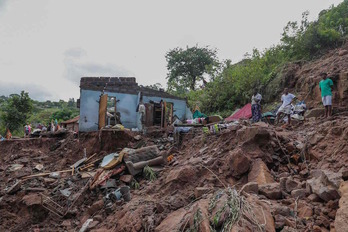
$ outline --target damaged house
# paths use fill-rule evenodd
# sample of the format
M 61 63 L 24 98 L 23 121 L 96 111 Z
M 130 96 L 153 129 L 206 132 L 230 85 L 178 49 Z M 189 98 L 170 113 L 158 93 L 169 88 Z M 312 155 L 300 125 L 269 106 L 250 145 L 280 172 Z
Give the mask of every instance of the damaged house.
M 83 77 L 80 81 L 80 98 L 79 105 L 80 109 L 79 132 L 96 131 L 109 125 L 112 126 L 120 123 L 127 128 L 139 128 L 140 119 L 137 110 L 141 100 L 145 106 L 145 127 L 156 126 L 165 127 L 170 124 L 176 119 L 184 120 L 192 118 L 192 113 L 188 107 L 185 99 L 174 96 L 163 91 L 156 90 L 138 85 L 134 77 Z

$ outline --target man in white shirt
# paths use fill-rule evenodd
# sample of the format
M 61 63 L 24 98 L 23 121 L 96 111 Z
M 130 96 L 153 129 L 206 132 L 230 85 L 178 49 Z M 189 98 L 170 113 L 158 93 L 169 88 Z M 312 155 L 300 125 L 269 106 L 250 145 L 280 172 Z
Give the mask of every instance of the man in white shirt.
M 288 123 L 290 126 L 291 120 L 291 116 L 290 118 L 291 112 L 291 104 L 294 99 L 296 99 L 296 96 L 290 93 L 289 93 L 287 88 L 285 88 L 284 91 L 284 93 L 281 98 L 282 104 L 278 110 L 277 115 L 277 124 L 279 123 L 279 119 L 281 115 L 282 114 L 286 114 L 288 117 Z

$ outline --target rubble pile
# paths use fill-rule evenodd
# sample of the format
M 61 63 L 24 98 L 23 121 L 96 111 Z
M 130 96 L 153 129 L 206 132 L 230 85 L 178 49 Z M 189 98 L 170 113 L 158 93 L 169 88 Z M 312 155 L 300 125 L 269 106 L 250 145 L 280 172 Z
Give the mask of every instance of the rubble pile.
M 151 133 L 144 135 L 130 132 L 118 134 L 111 133 L 107 135 L 108 145 L 103 144 L 104 135 L 88 134 L 81 136 L 79 140 L 68 135 L 64 138 L 45 138 L 22 141 L 12 141 L 0 147 L 2 154 L 1 158 L 0 223 L 2 231 L 22 231 L 30 229 L 41 231 L 52 227 L 58 230 L 103 231 L 222 231 L 305 231 L 345 231 L 347 227 L 347 190 L 348 168 L 347 155 L 348 117 L 336 116 L 326 120 L 308 120 L 303 124 L 292 129 L 272 126 L 262 122 L 253 124 L 241 121 L 213 134 L 207 134 L 201 129 L 195 129 L 193 133 L 181 135 L 179 144 L 167 133 Z M 84 157 L 84 148 L 88 151 Z

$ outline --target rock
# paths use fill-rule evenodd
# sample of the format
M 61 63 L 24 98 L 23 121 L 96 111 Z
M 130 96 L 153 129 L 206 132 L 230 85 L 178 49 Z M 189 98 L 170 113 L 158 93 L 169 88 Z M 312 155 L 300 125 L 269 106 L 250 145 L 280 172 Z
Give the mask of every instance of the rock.
M 321 215 L 318 217 L 317 218 L 316 222 L 317 221 L 319 225 L 324 226 L 326 228 L 330 228 L 330 223 L 329 219 L 325 216 L 323 215 Z
M 339 201 L 339 208 L 336 213 L 335 221 L 334 223 L 336 232 L 346 232 L 348 227 L 348 181 L 343 181 L 340 186 L 339 191 L 341 195 L 341 199 Z
M 324 115 L 325 111 L 325 109 L 323 108 L 314 108 L 314 109 L 306 111 L 305 116 L 305 118 L 309 118 L 313 117 L 317 118 Z
M 211 190 L 211 188 L 203 187 L 196 187 L 195 190 L 195 197 L 196 199 L 201 197 L 203 195 Z
M 274 218 L 275 224 L 275 229 L 277 230 L 282 229 L 285 225 L 285 217 L 281 215 L 275 214 Z
M 259 185 L 259 193 L 265 196 L 270 199 L 280 199 L 282 198 L 282 194 L 281 192 L 279 183 L 271 183 L 269 184 Z
M 170 171 L 167 177 L 166 176 L 165 184 L 167 184 L 170 182 L 178 182 L 185 183 L 191 181 L 193 181 L 196 177 L 196 170 L 191 166 L 182 166 L 184 167 L 177 168 Z
M 313 193 L 317 194 L 321 199 L 327 202 L 331 200 L 339 199 L 340 197 L 337 190 L 334 185 L 330 183 L 327 176 L 323 173 L 322 173 L 318 176 L 320 177 L 314 177 L 311 179 L 307 180 L 307 183 L 310 187 Z
M 182 221 L 187 212 L 184 208 L 180 208 L 180 209 L 173 212 L 167 215 L 167 217 L 163 220 L 161 222 L 155 229 L 156 232 L 165 232 L 180 231 L 180 227 L 182 226 Z
M 141 139 L 141 135 L 138 135 L 134 136 L 134 139 L 138 141 Z
M 287 178 L 286 182 L 285 183 L 285 188 L 288 193 L 289 193 L 298 188 L 299 184 L 298 182 L 290 178 Z
M 208 209 L 209 208 L 210 200 L 206 199 L 203 199 L 194 204 L 191 210 L 191 216 L 189 221 L 190 223 L 190 228 L 194 228 L 195 225 L 194 225 L 196 218 L 199 218 L 199 224 L 197 230 L 198 231 L 206 232 L 210 232 L 210 225 Z
M 321 197 L 320 199 L 319 196 L 313 193 L 314 194 L 311 194 L 307 197 L 309 201 L 310 200 L 312 202 L 317 202 L 321 201 Z
M 271 183 L 275 182 L 271 174 L 265 163 L 260 159 L 257 159 L 253 162 L 251 170 L 248 175 L 248 182 L 255 182 L 259 184 L 260 185 Z
M 133 178 L 133 176 L 131 175 L 122 175 L 120 178 L 121 181 L 127 184 L 130 184 L 132 182 Z
M 269 132 L 265 127 L 252 126 L 250 127 L 244 127 L 238 130 L 237 133 L 237 138 L 239 143 L 244 143 L 253 142 L 261 146 L 267 144 L 270 140 L 271 136 Z
M 241 192 L 243 191 L 249 193 L 253 193 L 258 194 L 259 190 L 258 183 L 256 182 L 250 182 L 246 184 L 241 188 Z
M 35 193 L 34 194 L 30 194 L 26 195 L 22 198 L 22 202 L 26 205 L 29 206 L 36 205 L 40 205 L 41 203 L 41 196 Z
M 342 171 L 342 177 L 344 181 L 348 180 L 348 169 L 346 169 Z
M 71 227 L 71 221 L 69 220 L 64 220 L 61 224 L 61 226 L 65 227 L 69 227 L 67 228 Z
M 88 224 L 88 229 L 92 229 L 96 227 L 100 222 L 98 221 L 93 220 L 93 221 Z
M 99 200 L 95 202 L 90 206 L 90 208 L 88 210 L 89 215 L 93 215 L 94 214 L 100 210 L 104 207 L 104 203 L 103 200 Z
M 54 183 L 54 182 L 58 180 L 51 178 L 43 178 L 44 183 L 47 185 Z
M 338 54 L 340 56 L 344 56 L 348 54 L 348 50 L 342 49 L 344 50 L 340 50 Z
M 280 231 L 283 232 L 297 232 L 299 231 L 291 227 L 287 226 L 286 226 Z
M 292 197 L 301 199 L 306 197 L 306 190 L 304 189 L 296 189 L 292 191 L 291 194 Z
M 277 206 L 274 211 L 274 214 L 277 215 L 281 215 L 286 217 L 290 216 L 291 212 L 290 208 L 289 207 L 280 205 L 281 206 Z
M 237 149 L 233 151 L 231 151 L 227 161 L 229 163 L 230 171 L 231 175 L 234 177 L 240 177 L 245 173 L 249 171 L 250 167 L 250 159 L 246 156 L 244 154 L 241 149 Z
M 298 205 L 298 217 L 306 219 L 312 217 L 313 215 L 313 211 L 312 207 L 306 204 L 302 203 Z
M 102 222 L 104 220 L 103 216 L 99 215 L 95 215 L 93 218 L 94 221 Z

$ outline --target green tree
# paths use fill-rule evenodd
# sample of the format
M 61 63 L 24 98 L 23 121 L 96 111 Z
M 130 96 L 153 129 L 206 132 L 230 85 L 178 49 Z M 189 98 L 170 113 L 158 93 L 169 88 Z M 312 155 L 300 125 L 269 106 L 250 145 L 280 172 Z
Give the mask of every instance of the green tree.
M 193 47 L 188 47 L 185 49 L 179 48 L 175 48 L 169 51 L 165 56 L 167 63 L 167 68 L 169 72 L 167 76 L 168 82 L 168 90 L 173 91 L 179 90 L 183 91 L 186 89 L 195 90 L 197 82 L 202 80 L 204 84 L 207 82 L 204 77 L 204 75 L 211 75 L 212 70 L 219 65 L 217 57 L 217 53 L 216 49 L 211 49 L 208 47 L 198 47 L 197 45 Z
M 1 118 L 5 127 L 7 127 L 12 131 L 19 130 L 26 122 L 28 118 L 29 118 L 33 108 L 32 103 L 32 101 L 27 92 L 21 91 L 20 95 L 16 94 L 11 94 L 7 100 L 3 107 L 3 114 L 2 112 Z

